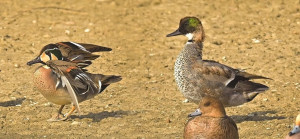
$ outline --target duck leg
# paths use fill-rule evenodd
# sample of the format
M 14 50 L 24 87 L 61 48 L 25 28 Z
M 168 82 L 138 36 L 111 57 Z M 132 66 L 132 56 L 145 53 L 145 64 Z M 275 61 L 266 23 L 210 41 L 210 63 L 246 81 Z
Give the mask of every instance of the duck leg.
M 64 115 L 62 113 L 62 109 L 63 109 L 65 105 L 61 105 L 61 107 L 59 109 L 57 114 L 56 114 L 51 118 L 46 121 L 52 122 L 57 121 L 61 121 L 64 117 Z
M 64 114 L 64 118 L 60 120 L 65 120 L 75 111 L 76 107 L 73 105 L 72 104 L 72 108 L 68 113 Z
M 68 113 L 64 114 L 62 114 L 62 110 L 65 105 L 62 105 L 58 111 L 58 114 L 55 115 L 50 119 L 46 121 L 52 122 L 59 121 L 63 121 L 69 118 L 70 115 L 75 111 L 76 107 L 73 105 L 71 109 Z

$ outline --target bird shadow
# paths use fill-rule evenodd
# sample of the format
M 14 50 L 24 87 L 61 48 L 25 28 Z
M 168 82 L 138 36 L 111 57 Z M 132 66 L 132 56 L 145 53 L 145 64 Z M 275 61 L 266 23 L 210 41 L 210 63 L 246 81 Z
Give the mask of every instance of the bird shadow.
M 26 98 L 17 98 L 16 100 L 12 100 L 3 102 L 0 102 L 0 106 L 5 107 L 10 107 L 14 106 L 21 105 Z
M 122 117 L 133 113 L 129 111 L 125 111 L 119 110 L 121 111 L 111 111 L 113 112 L 104 111 L 97 113 L 90 113 L 86 115 L 80 115 L 82 116 L 73 115 L 69 117 L 72 119 L 77 118 L 81 119 L 86 118 L 92 119 L 94 123 L 95 122 L 99 122 L 104 119 L 106 118 L 113 117 L 118 118 L 122 118 Z
M 230 116 L 236 123 L 240 123 L 246 121 L 262 121 L 271 120 L 278 119 L 276 120 L 284 119 L 287 117 L 277 116 L 266 116 L 266 114 L 274 114 L 277 112 L 275 111 L 257 111 L 259 112 L 254 112 L 250 113 L 247 115 L 246 116 L 242 115 L 236 115 Z

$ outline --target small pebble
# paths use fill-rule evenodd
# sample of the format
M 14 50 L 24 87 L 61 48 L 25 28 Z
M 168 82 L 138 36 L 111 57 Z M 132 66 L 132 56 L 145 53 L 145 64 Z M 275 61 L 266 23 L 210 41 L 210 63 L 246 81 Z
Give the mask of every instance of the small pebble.
M 227 61 L 226 56 L 224 56 L 221 58 L 225 61 Z
M 49 106 L 53 105 L 49 102 L 45 103 L 44 102 L 44 106 Z
M 49 34 L 45 34 L 44 36 L 43 34 L 43 37 L 48 38 L 51 36 Z
M 171 120 L 169 119 L 167 119 L 167 123 L 171 123 Z
M 76 24 L 72 21 L 68 21 L 64 23 L 67 25 L 72 25 Z
M 271 90 L 271 92 L 278 92 L 276 91 L 278 90 L 275 89 Z
M 150 54 L 148 55 L 150 56 L 154 56 L 156 54 L 152 53 Z
M 14 64 L 15 69 L 16 68 L 19 68 L 21 66 L 18 64 Z
M 70 33 L 70 31 L 69 30 L 65 30 L 65 32 L 68 36 Z
M 90 28 L 89 30 L 88 28 L 83 31 L 87 33 L 90 32 Z
M 260 40 L 254 38 L 254 39 L 251 40 L 255 43 L 260 43 Z
M 190 100 L 186 99 L 182 102 L 184 103 L 188 103 L 189 101 Z
M 81 123 L 79 122 L 75 121 L 70 124 L 72 125 L 77 125 Z

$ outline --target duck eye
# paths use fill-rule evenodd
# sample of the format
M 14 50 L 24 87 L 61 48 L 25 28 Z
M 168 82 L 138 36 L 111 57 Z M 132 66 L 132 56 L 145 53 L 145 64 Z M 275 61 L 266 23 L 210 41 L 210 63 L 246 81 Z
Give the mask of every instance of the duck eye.
M 55 58 L 56 56 L 58 60 L 62 60 L 63 58 L 63 57 L 60 50 L 56 49 L 55 49 L 50 52 L 54 55 L 55 55 Z
M 51 55 L 49 51 L 45 51 L 45 54 L 49 56 L 50 58 L 51 56 L 49 55 Z
M 210 105 L 212 103 L 208 102 L 205 102 L 207 103 L 204 103 L 205 108 L 206 107 Z

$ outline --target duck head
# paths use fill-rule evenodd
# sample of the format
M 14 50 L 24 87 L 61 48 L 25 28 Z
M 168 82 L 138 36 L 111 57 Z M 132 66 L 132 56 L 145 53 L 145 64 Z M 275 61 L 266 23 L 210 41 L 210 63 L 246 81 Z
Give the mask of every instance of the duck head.
M 293 129 L 289 134 L 289 136 L 291 136 L 295 134 L 300 133 L 300 115 L 299 113 L 296 119 L 296 124 Z
M 167 35 L 166 37 L 170 37 L 180 35 L 184 35 L 188 38 L 188 42 L 203 42 L 205 38 L 205 36 L 202 24 L 200 20 L 198 18 L 194 17 L 185 17 L 181 19 L 179 24 L 179 28 L 173 32 Z
M 61 52 L 56 45 L 52 44 L 48 44 L 50 45 L 46 45 L 40 52 L 39 56 L 38 56 L 34 59 L 26 63 L 30 66 L 37 63 L 40 63 L 45 64 L 47 61 L 52 60 L 63 60 L 63 57 Z
M 219 99 L 211 97 L 204 97 L 201 101 L 199 105 L 199 107 L 202 113 L 202 116 L 215 117 L 225 117 L 226 115 L 225 109 L 223 105 L 219 100 Z

